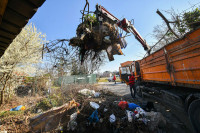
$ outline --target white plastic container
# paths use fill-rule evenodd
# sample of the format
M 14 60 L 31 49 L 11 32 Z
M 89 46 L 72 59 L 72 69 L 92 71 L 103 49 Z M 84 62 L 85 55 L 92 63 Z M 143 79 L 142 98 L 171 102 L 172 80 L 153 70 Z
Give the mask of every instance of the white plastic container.
M 97 103 L 93 102 L 90 102 L 90 106 L 95 109 L 98 109 L 100 107 Z

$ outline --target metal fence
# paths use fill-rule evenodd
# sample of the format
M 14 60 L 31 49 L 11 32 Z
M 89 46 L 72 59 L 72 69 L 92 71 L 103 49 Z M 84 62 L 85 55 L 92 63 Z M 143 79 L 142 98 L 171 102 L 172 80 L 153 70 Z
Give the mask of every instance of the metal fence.
M 58 86 L 61 86 L 62 83 L 62 85 L 73 84 L 93 84 L 97 82 L 96 79 L 96 74 L 92 74 L 88 75 L 77 75 L 67 76 L 59 77 L 59 78 L 55 80 L 54 84 Z

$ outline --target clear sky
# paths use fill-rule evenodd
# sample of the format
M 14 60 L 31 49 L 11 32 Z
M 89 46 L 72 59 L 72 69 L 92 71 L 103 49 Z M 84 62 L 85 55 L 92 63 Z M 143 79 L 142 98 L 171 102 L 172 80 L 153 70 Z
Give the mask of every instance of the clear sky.
M 105 7 L 107 10 L 120 19 L 126 18 L 129 20 L 134 19 L 134 25 L 135 27 L 143 37 L 151 46 L 155 41 L 151 35 L 153 31 L 153 27 L 157 25 L 162 23 L 162 19 L 155 13 L 158 8 L 164 15 L 168 15 L 162 10 L 168 10 L 172 8 L 177 12 L 181 12 L 186 9 L 187 9 L 193 5 L 200 2 L 199 0 L 88 0 L 90 4 L 90 11 L 94 11 L 97 3 Z M 47 40 L 64 39 L 70 39 L 76 35 L 76 30 L 77 26 L 81 21 L 81 16 L 80 10 L 83 10 L 85 4 L 85 0 L 46 0 L 46 2 L 39 8 L 37 12 L 29 22 L 34 23 L 39 30 L 47 35 Z M 120 63 L 131 60 L 137 60 L 143 58 L 145 52 L 140 44 L 133 35 L 126 38 L 128 44 L 127 48 L 122 50 L 125 55 L 118 56 L 120 55 L 114 55 L 115 60 L 111 62 L 108 61 L 105 65 L 100 68 L 102 72 L 107 70 L 110 71 L 118 70 Z

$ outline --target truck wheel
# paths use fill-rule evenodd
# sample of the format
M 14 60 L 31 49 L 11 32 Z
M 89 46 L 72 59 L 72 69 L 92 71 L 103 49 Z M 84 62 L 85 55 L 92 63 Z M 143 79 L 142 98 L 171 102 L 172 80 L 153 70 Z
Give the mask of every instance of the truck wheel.
M 135 84 L 136 90 L 136 94 L 140 97 L 142 97 L 142 91 L 140 86 L 140 82 L 136 82 Z
M 200 125 L 199 127 L 200 123 L 200 99 L 193 101 L 190 105 L 188 111 L 189 117 L 192 124 L 194 128 L 197 133 L 200 133 Z
M 140 86 L 136 86 L 136 94 L 140 97 L 142 97 L 142 92 Z

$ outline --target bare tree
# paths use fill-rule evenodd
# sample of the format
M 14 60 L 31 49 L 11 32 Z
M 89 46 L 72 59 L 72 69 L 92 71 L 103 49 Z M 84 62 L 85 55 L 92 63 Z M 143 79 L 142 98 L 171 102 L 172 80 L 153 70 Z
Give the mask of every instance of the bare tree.
M 154 33 L 153 36 L 157 41 L 158 39 L 158 43 L 157 43 L 153 46 L 152 51 L 155 51 L 167 44 L 177 39 L 182 37 L 188 32 L 200 26 L 200 12 L 199 8 L 195 8 L 195 6 L 192 6 L 192 10 L 188 11 L 185 10 L 185 11 L 181 13 L 177 13 L 172 9 L 164 12 L 171 16 L 171 19 L 169 20 L 164 16 L 165 15 L 158 10 L 157 11 L 158 15 L 163 19 L 163 23 L 160 25 L 155 26 L 153 32 Z
M 84 62 L 81 63 L 81 59 L 78 47 L 73 47 L 67 44 L 69 40 L 65 39 L 58 39 L 47 43 L 46 42 L 44 49 L 45 49 L 44 58 L 51 64 L 51 68 L 55 70 L 58 76 L 62 76 L 65 74 L 69 73 L 73 75 L 76 74 L 90 74 L 99 69 L 105 62 L 106 56 L 105 57 L 105 52 L 102 51 L 99 53 L 98 54 L 92 51 L 88 51 L 89 53 L 84 58 Z

